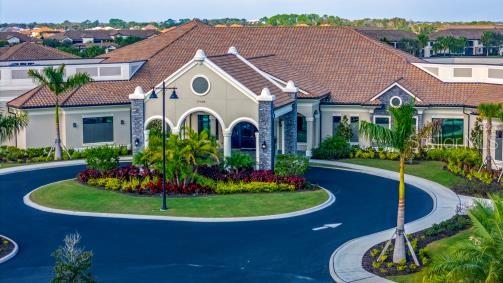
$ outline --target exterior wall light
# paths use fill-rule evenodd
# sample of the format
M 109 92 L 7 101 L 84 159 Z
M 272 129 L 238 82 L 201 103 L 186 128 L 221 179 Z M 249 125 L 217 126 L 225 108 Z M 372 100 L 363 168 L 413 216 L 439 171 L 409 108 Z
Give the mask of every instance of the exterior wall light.
M 124 120 L 120 120 L 120 124 L 123 125 L 125 125 L 125 121 Z
M 140 142 L 140 141 L 137 137 L 134 141 L 134 143 L 136 147 L 139 146 Z
M 78 124 L 74 122 L 73 124 L 73 128 L 77 128 L 78 126 L 76 125 Z
M 261 147 L 264 151 L 267 147 L 267 145 L 265 141 L 263 141 L 262 145 L 261 143 Z

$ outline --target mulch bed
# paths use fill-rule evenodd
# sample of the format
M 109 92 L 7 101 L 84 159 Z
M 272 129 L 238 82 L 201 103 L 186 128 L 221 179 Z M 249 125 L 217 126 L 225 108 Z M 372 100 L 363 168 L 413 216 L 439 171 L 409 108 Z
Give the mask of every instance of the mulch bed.
M 0 236 L 0 258 L 2 258 L 8 255 L 14 248 L 14 244 L 10 241 Z
M 400 266 L 392 262 L 393 248 L 394 240 L 388 248 L 387 257 L 379 267 L 373 266 L 380 254 L 386 243 L 385 241 L 374 246 L 366 252 L 363 258 L 362 263 L 363 268 L 367 271 L 382 277 L 398 275 L 403 275 L 418 272 L 424 267 L 424 262 L 430 260 L 429 255 L 420 253 L 420 250 L 425 248 L 428 244 L 454 235 L 470 227 L 468 216 L 462 215 L 458 215 L 448 220 L 443 222 L 447 225 L 451 225 L 448 223 L 456 223 L 455 228 L 443 229 L 439 228 L 442 224 L 411 234 L 408 234 L 408 238 L 412 245 L 414 246 L 413 242 L 417 241 L 415 249 L 416 255 L 422 266 L 416 267 L 407 246 L 406 245 L 407 255 L 407 264 Z M 378 250 L 377 254 L 374 253 Z

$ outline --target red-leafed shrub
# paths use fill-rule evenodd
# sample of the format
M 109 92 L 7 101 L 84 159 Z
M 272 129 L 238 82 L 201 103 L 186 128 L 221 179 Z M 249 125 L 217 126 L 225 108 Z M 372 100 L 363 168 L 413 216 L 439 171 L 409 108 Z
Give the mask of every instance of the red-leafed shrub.
M 77 180 L 82 183 L 87 183 L 89 179 L 96 179 L 100 177 L 101 177 L 101 173 L 97 170 L 91 169 L 87 169 L 85 170 L 80 172 L 77 177 Z

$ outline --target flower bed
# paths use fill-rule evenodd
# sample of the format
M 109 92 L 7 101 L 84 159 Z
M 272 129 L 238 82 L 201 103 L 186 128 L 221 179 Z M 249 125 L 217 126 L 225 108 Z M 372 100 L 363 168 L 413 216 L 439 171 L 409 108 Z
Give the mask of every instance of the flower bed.
M 6 256 L 11 253 L 14 248 L 14 244 L 10 241 L 0 236 L 0 258 L 2 258 Z
M 166 188 L 169 195 L 194 195 L 244 193 L 271 192 L 279 192 L 303 190 L 307 189 L 311 187 L 303 177 L 291 176 L 276 176 L 273 171 L 261 170 L 246 170 L 239 172 L 228 172 L 217 166 L 211 167 L 201 167 L 197 169 L 199 174 L 194 183 L 186 184 L 175 184 L 168 181 Z M 108 190 L 144 195 L 152 195 L 159 194 L 162 190 L 162 176 L 155 170 L 146 170 L 133 166 L 127 166 L 101 172 L 97 170 L 87 169 L 78 174 L 77 179 L 79 182 Z
M 35 148 L 22 149 L 12 146 L 0 146 L 0 163 L 31 163 L 53 161 L 54 159 L 54 150 L 51 150 L 51 147 Z M 72 149 L 68 149 L 66 153 L 65 151 L 62 156 L 63 160 L 68 160 L 81 159 L 86 158 L 88 153 L 89 149 L 79 150 Z M 126 146 L 118 146 L 114 148 L 118 155 L 127 155 L 130 153 Z
M 388 276 L 409 274 L 420 271 L 426 265 L 430 262 L 430 256 L 425 248 L 429 243 L 448 237 L 452 236 L 463 230 L 467 229 L 471 226 L 471 222 L 467 216 L 457 215 L 450 219 L 434 225 L 427 229 L 408 235 L 408 237 L 422 266 L 416 266 L 407 247 L 407 261 L 405 262 L 396 264 L 392 262 L 393 249 L 393 245 L 390 246 L 380 262 L 376 262 L 386 242 L 379 243 L 367 251 L 364 256 L 362 262 L 363 267 L 368 271 L 383 277 Z

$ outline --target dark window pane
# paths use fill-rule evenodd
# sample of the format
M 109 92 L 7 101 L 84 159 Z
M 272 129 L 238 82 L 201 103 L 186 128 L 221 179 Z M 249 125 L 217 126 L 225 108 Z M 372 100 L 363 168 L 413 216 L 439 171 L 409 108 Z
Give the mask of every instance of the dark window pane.
M 336 136 L 337 134 L 338 128 L 341 122 L 342 118 L 341 116 L 333 116 L 333 136 Z
M 503 131 L 499 130 L 496 131 L 495 148 L 495 160 L 501 161 L 502 159 L 503 161 Z
M 307 122 L 304 116 L 298 115 L 297 118 L 297 142 L 307 142 Z
M 86 143 L 113 142 L 113 117 L 95 117 L 83 118 L 83 142 Z
M 194 79 L 192 83 L 192 87 L 195 92 L 199 94 L 203 94 L 208 90 L 209 86 L 209 82 L 203 77 L 198 77 Z
M 383 127 L 388 128 L 389 128 L 390 122 L 390 118 L 388 117 L 375 117 L 375 124 L 376 124 Z
M 205 130 L 209 133 L 210 133 L 210 119 L 209 115 L 198 115 L 198 132 L 200 133 Z
M 352 131 L 352 136 L 350 140 L 350 142 L 357 143 L 359 140 L 358 132 L 359 130 L 359 117 L 355 116 L 351 116 L 353 117 L 350 117 L 350 124 Z
M 432 118 L 433 122 L 440 121 L 440 128 L 438 132 L 434 134 L 433 139 L 434 137 L 434 143 L 438 144 L 455 145 L 463 145 L 464 131 L 464 123 L 463 119 L 450 119 Z

